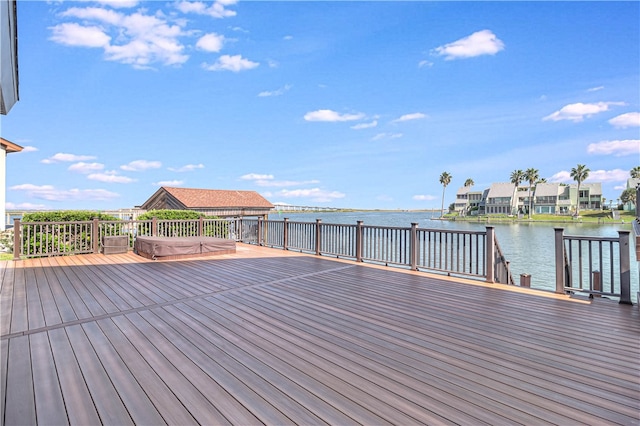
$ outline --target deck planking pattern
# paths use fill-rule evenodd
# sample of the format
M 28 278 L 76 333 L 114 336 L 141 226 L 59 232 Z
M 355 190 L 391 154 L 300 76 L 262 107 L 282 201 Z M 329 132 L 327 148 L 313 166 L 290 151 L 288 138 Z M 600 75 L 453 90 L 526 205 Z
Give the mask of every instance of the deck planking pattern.
M 308 424 L 403 424 L 640 424 L 640 310 L 602 300 L 592 302 L 537 291 L 360 264 L 239 244 L 237 253 L 213 258 L 154 262 L 132 254 L 71 256 L 0 263 L 0 322 L 1 412 L 3 424 L 173 424 Z

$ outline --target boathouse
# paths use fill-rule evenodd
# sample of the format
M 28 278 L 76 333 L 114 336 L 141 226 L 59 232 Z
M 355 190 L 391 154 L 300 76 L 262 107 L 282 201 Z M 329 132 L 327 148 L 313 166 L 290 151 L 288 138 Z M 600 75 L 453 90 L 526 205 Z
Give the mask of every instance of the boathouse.
M 197 211 L 206 216 L 231 217 L 256 216 L 266 218 L 275 206 L 255 191 L 202 189 L 169 187 L 161 187 L 140 207 L 145 210 L 173 209 Z

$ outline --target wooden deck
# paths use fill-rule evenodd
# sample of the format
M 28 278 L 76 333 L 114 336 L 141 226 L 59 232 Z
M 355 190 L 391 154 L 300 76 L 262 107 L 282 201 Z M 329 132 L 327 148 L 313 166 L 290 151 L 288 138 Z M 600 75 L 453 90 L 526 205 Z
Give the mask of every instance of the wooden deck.
M 527 289 L 453 279 L 239 244 L 237 253 L 214 258 L 155 262 L 133 255 L 84 255 L 0 263 L 1 289 L 0 310 L 2 423 L 6 425 L 42 424 L 241 425 L 268 424 L 400 425 L 419 424 L 507 425 L 640 424 L 640 310 L 606 301 L 589 302 Z

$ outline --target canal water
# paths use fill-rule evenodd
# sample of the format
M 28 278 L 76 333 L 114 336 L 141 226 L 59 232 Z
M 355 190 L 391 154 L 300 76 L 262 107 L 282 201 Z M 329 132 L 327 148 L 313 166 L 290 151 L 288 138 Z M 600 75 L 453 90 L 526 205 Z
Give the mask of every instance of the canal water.
M 518 283 L 521 274 L 531 274 L 531 288 L 555 290 L 555 250 L 554 227 L 563 227 L 565 235 L 604 237 L 618 237 L 618 230 L 631 231 L 631 225 L 615 224 L 604 225 L 581 223 L 514 223 L 497 222 L 488 224 L 495 228 L 495 233 L 505 258 L 509 261 L 513 277 Z M 312 222 L 320 218 L 323 223 L 346 224 L 355 224 L 359 219 L 366 225 L 402 227 L 410 227 L 412 223 L 418 223 L 418 228 L 451 230 L 480 231 L 485 229 L 488 223 L 480 222 L 438 220 L 440 212 L 385 212 L 365 211 L 363 212 L 325 212 L 303 213 L 284 212 L 269 215 L 269 220 L 282 220 L 286 217 L 291 221 Z M 639 285 L 638 263 L 633 248 L 630 254 L 631 284 L 632 301 L 636 302 Z

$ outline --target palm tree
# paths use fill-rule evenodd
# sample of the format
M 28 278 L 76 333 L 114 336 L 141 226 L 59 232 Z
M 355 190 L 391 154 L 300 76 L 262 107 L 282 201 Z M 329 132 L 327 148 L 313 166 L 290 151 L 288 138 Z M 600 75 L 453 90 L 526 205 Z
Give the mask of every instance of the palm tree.
M 631 178 L 636 178 L 636 179 L 640 178 L 640 166 L 636 166 L 631 169 L 630 174 Z
M 634 188 L 628 188 L 624 190 L 620 196 L 620 201 L 624 204 L 630 203 L 634 205 L 634 208 L 637 204 L 636 195 L 636 189 Z
M 451 182 L 452 177 L 448 172 L 444 172 L 440 175 L 439 180 L 439 181 L 443 186 L 443 191 L 442 202 L 441 211 L 444 212 L 444 198 L 446 186 Z
M 536 183 L 539 178 L 538 169 L 530 168 L 525 171 L 524 178 L 528 181 L 529 185 L 529 193 L 528 197 L 529 199 L 528 218 L 531 219 L 532 215 L 531 210 L 532 212 L 532 203 L 531 190 L 534 183 Z
M 468 178 L 464 183 L 464 187 L 472 187 L 475 183 L 472 178 Z
M 518 189 L 517 188 L 520 184 L 524 178 L 524 172 L 521 170 L 515 170 L 511 173 L 510 178 L 510 182 L 516 185 L 516 190 Z
M 578 164 L 577 167 L 571 169 L 570 175 L 577 183 L 577 194 L 578 198 L 577 201 L 576 216 L 579 216 L 580 198 L 580 186 L 582 182 L 588 178 L 590 170 L 586 166 L 582 164 Z
M 515 185 L 514 190 L 513 199 L 517 208 L 518 198 L 518 194 L 517 196 L 518 188 L 520 184 L 524 178 L 524 173 L 523 171 L 518 169 L 513 171 L 510 176 L 510 182 Z M 513 207 L 513 201 L 512 203 L 512 209 Z

